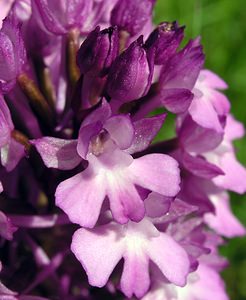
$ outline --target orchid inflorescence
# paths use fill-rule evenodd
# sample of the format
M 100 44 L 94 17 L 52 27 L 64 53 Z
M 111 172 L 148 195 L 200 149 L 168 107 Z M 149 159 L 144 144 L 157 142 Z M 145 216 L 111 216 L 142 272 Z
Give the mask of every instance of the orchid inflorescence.
M 237 161 L 233 141 L 244 136 L 244 127 L 230 114 L 230 102 L 221 91 L 227 88 L 226 83 L 212 72 L 203 68 L 205 58 L 199 37 L 181 46 L 185 30 L 176 22 L 164 22 L 155 27 L 152 22 L 152 12 L 156 0 L 16 0 L 0 2 L 1 17 L 4 18 L 0 32 L 0 113 L 1 189 L 0 210 L 1 266 L 0 299 L 23 300 L 59 299 L 66 300 L 89 299 L 197 300 L 228 299 L 223 281 L 219 274 L 228 264 L 227 260 L 219 255 L 218 247 L 226 242 L 222 239 L 245 235 L 245 229 L 231 211 L 228 190 L 241 194 L 246 191 L 246 169 Z M 175 133 L 172 138 L 168 138 L 166 121 L 170 119 Z

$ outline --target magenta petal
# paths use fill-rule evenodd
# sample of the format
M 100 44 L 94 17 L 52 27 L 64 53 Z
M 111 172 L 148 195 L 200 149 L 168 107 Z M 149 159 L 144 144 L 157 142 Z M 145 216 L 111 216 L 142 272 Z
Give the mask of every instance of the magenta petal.
M 73 236 L 71 247 L 72 252 L 74 253 L 76 257 L 81 263 L 87 274 L 90 284 L 94 286 L 100 287 L 104 286 L 107 282 L 111 273 L 115 267 L 122 257 L 124 250 L 124 246 L 120 238 L 122 233 L 118 229 L 118 225 L 114 224 L 108 224 L 97 228 L 92 231 L 84 229 L 80 229 L 75 232 Z
M 162 195 L 167 196 L 173 197 L 179 192 L 180 188 L 179 186 L 180 182 L 180 178 L 178 164 L 173 158 L 167 155 L 161 154 L 149 154 L 134 160 L 132 164 L 129 167 L 129 174 L 133 179 L 134 183 L 140 186 Z
M 95 110 L 83 121 L 82 126 L 83 127 L 89 124 L 100 122 L 103 124 L 111 115 L 112 114 L 110 106 L 108 102 L 104 99 L 103 98 L 101 106 Z
M 13 238 L 13 234 L 17 229 L 18 228 L 14 226 L 9 218 L 1 211 L 0 212 L 0 236 L 8 240 L 12 240 Z
M 169 210 L 173 198 L 163 196 L 159 194 L 151 192 L 148 196 L 144 201 L 147 216 L 153 218 L 157 218 L 162 216 L 166 214 Z
M 160 79 L 160 85 L 166 89 L 175 88 L 182 88 L 191 90 L 194 86 L 201 69 L 204 62 L 204 55 L 202 51 L 202 47 L 200 44 L 200 39 L 198 38 L 194 40 L 190 40 L 188 44 L 179 52 L 177 53 L 170 59 L 166 62 L 162 69 Z
M 10 138 L 11 131 L 14 129 L 13 123 L 11 117 L 10 112 L 6 103 L 2 95 L 0 94 L 0 136 L 0 147 L 4 146 L 5 145 L 9 142 Z
M 18 300 L 17 292 L 15 292 L 9 289 L 4 285 L 3 285 L 1 281 L 0 282 L 0 292 L 1 300 Z M 0 263 L 0 272 L 1 270 L 1 261 Z
M 24 295 L 22 296 L 21 296 L 17 299 L 22 300 L 48 300 L 50 299 L 42 297 L 36 296 L 32 296 Z M 7 298 L 6 300 L 8 300 Z
M 179 199 L 180 199 L 188 203 L 193 206 L 199 208 L 199 213 L 209 212 L 213 212 L 214 211 L 214 207 L 208 197 L 208 196 L 207 184 L 209 183 L 206 179 L 200 178 L 191 174 L 187 174 L 187 176 L 183 178 L 182 183 L 182 188 L 180 194 L 178 195 Z
M 190 90 L 182 88 L 174 88 L 172 89 L 163 89 L 157 97 L 159 98 L 164 107 L 165 107 L 171 112 L 176 114 L 186 112 L 188 109 L 191 103 L 193 98 L 193 94 Z
M 186 278 L 189 272 L 190 262 L 187 254 L 185 250 L 176 242 L 172 238 L 166 234 L 160 233 L 159 237 L 153 238 L 149 243 L 147 247 L 147 252 L 149 257 L 158 267 L 167 279 L 176 285 L 180 286 L 184 286 L 186 283 Z
M 14 13 L 7 15 L 3 22 L 3 25 L 0 31 L 0 90 L 4 93 L 8 93 L 14 86 L 17 78 L 20 74 L 22 70 L 23 65 L 26 61 L 26 54 L 24 45 L 20 29 L 20 25 Z
M 150 144 L 158 132 L 161 128 L 165 120 L 166 116 L 166 114 L 163 114 L 155 116 L 149 118 L 145 118 L 134 122 L 135 136 L 132 142 L 132 144 L 127 150 L 127 152 L 131 154 L 145 150 Z
M 12 171 L 17 165 L 21 159 L 22 158 L 25 156 L 25 150 L 24 146 L 16 141 L 12 138 L 11 137 L 9 144 L 8 144 L 0 150 L 1 154 L 1 162 L 8 172 Z
M 230 207 L 229 195 L 226 193 L 221 193 L 223 194 L 215 195 L 211 196 L 210 198 L 212 202 L 215 207 L 215 213 L 209 213 L 204 216 L 206 223 L 213 229 L 218 233 L 227 237 L 230 238 L 238 236 L 244 236 L 246 232 L 245 228 L 243 226 L 239 221 L 233 214 Z
M 131 1 L 123 0 L 117 2 L 111 13 L 111 19 L 110 21 L 112 25 L 118 26 L 120 30 L 129 32 L 131 36 L 135 36 L 135 35 L 140 33 L 142 29 L 150 18 L 152 13 L 154 1 L 152 0 L 139 0 Z
M 100 176 L 96 176 L 88 167 L 84 172 L 78 174 L 60 183 L 57 188 L 55 193 L 56 201 L 57 206 L 64 210 L 64 211 L 72 222 L 79 224 L 84 227 L 92 228 L 96 223 L 98 219 L 100 213 L 101 207 L 105 197 L 105 188 Z
M 84 159 L 86 159 L 89 149 L 89 146 L 92 138 L 98 135 L 102 129 L 102 123 L 98 121 L 98 122 L 85 125 L 86 126 L 81 126 L 80 130 L 79 131 L 79 136 L 77 144 L 77 153 Z
M 30 142 L 34 145 L 41 156 L 45 164 L 49 168 L 56 168 L 62 170 L 69 170 L 74 168 L 81 162 L 81 158 L 77 152 L 77 140 L 65 140 L 57 138 L 51 137 L 44 137 L 40 139 L 33 140 Z
M 199 209 L 195 206 L 193 206 L 177 198 L 175 198 L 175 200 L 171 203 L 167 214 L 159 218 L 153 220 L 154 224 L 163 223 L 172 222 L 178 219 L 178 218 L 186 216 L 192 213 L 197 211 Z
M 121 289 L 126 296 L 130 298 L 135 294 L 137 298 L 142 298 L 148 290 L 150 285 L 149 268 L 149 258 L 145 254 L 139 255 L 135 253 L 127 253 L 124 257 L 124 266 L 120 284 Z
M 37 11 L 39 14 L 45 26 L 48 30 L 49 31 L 55 34 L 64 34 L 67 32 L 66 30 L 56 17 L 54 13 L 49 9 L 47 1 L 43 0 L 33 0 L 34 5 L 35 4 Z
M 16 73 L 15 66 L 15 60 L 13 44 L 7 35 L 0 31 L 0 37 L 1 53 L 0 68 L 1 80 L 6 82 L 14 79 L 15 71 Z
M 92 0 L 84 1 L 73 0 L 69 0 L 68 2 L 67 0 L 67 6 L 66 10 L 67 18 L 66 22 L 67 27 L 78 27 L 82 25 L 82 27 L 83 27 L 89 17 L 93 12 L 92 10 L 93 4 L 94 4 Z
M 182 123 L 182 125 L 178 130 L 179 139 L 182 146 L 187 152 L 202 153 L 215 149 L 221 142 L 223 138 L 223 132 L 219 133 L 211 129 L 207 129 L 200 126 L 193 121 L 189 115 Z
M 224 175 L 224 173 L 220 168 L 215 165 L 208 162 L 202 157 L 197 156 L 193 156 L 187 153 L 184 153 L 182 162 L 183 162 L 185 168 L 190 171 L 193 175 L 195 175 L 199 177 L 210 179 L 219 175 Z
M 108 119 L 105 123 L 103 127 L 107 130 L 110 135 L 110 136 L 116 143 L 121 150 L 126 149 L 130 147 L 132 143 L 132 141 L 134 137 L 134 129 L 131 121 L 129 116 L 116 115 Z

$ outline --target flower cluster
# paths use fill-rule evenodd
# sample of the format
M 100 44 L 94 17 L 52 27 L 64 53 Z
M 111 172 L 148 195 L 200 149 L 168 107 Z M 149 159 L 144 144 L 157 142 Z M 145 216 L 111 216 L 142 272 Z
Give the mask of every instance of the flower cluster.
M 101 299 L 192 300 L 228 299 L 220 273 L 228 262 L 218 254 L 218 247 L 224 243 L 223 237 L 228 238 L 245 235 L 245 229 L 231 212 L 228 190 L 242 194 L 246 191 L 246 169 L 237 161 L 233 141 L 244 136 L 244 127 L 230 114 L 230 102 L 222 92 L 228 85 L 213 72 L 203 68 L 205 58 L 199 37 L 181 46 L 185 30 L 176 22 L 164 22 L 155 27 L 151 21 L 155 0 L 56 0 L 16 0 L 1 2 L 0 9 L 3 22 L 0 32 L 0 114 L 1 192 L 0 207 L 1 263 L 0 299 L 23 300 L 62 299 L 66 300 Z M 166 118 L 172 118 L 175 134 L 172 139 L 164 139 Z M 162 138 L 155 139 L 160 130 Z

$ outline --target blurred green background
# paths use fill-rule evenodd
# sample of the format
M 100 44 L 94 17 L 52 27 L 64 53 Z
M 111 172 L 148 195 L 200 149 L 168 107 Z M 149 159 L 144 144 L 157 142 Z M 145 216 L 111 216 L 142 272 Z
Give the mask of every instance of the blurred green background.
M 205 67 L 213 71 L 223 78 L 228 83 L 229 88 L 226 92 L 232 104 L 232 114 L 246 126 L 246 7 L 246 0 L 157 0 L 155 12 L 155 22 L 158 23 L 162 21 L 172 21 L 177 20 L 180 25 L 186 25 L 186 40 L 201 35 L 206 57 Z M 237 238 L 229 241 L 221 250 L 221 253 L 229 259 L 231 263 L 229 268 L 223 272 L 223 274 L 231 300 L 246 300 L 246 238 Z M 246 227 L 246 195 L 242 196 L 231 194 L 233 211 Z M 246 166 L 246 138 L 235 143 L 235 145 L 238 150 L 238 159 Z

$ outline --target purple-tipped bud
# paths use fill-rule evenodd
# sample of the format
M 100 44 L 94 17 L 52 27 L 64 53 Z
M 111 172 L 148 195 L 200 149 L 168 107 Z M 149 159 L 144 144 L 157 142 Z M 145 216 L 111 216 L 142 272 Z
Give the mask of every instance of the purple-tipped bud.
M 118 56 L 110 69 L 108 77 L 107 86 L 107 91 L 110 97 L 116 100 L 124 102 L 133 101 L 131 100 L 137 99 L 145 95 L 148 91 L 151 83 L 153 72 L 153 60 L 151 56 L 148 57 L 146 52 L 143 46 L 143 37 L 141 36 L 129 46 L 129 48 L 123 52 L 120 56 Z
M 162 65 L 170 56 L 174 54 L 176 50 L 179 46 L 183 38 L 184 34 L 184 27 L 179 27 L 177 22 L 163 22 L 151 33 L 145 44 L 146 48 L 149 49 L 155 49 L 155 64 L 158 65 Z
M 111 16 L 111 24 L 118 26 L 120 30 L 126 31 L 132 36 L 138 34 L 147 22 L 151 17 L 154 4 L 156 0 L 119 0 L 116 5 L 112 11 Z
M 12 89 L 15 84 L 17 76 L 20 74 L 24 63 L 26 59 L 26 54 L 19 26 L 14 16 L 10 16 L 4 20 L 2 29 L 0 31 L 0 91 L 3 93 L 7 93 Z
M 80 69 L 81 73 L 85 74 L 89 72 L 92 75 L 96 75 L 100 74 L 103 75 L 106 73 L 117 56 L 119 52 L 119 43 L 118 32 L 117 27 L 111 27 L 100 32 L 100 27 L 98 26 L 95 30 L 90 33 L 86 39 L 82 44 L 78 52 L 77 57 L 77 63 Z

